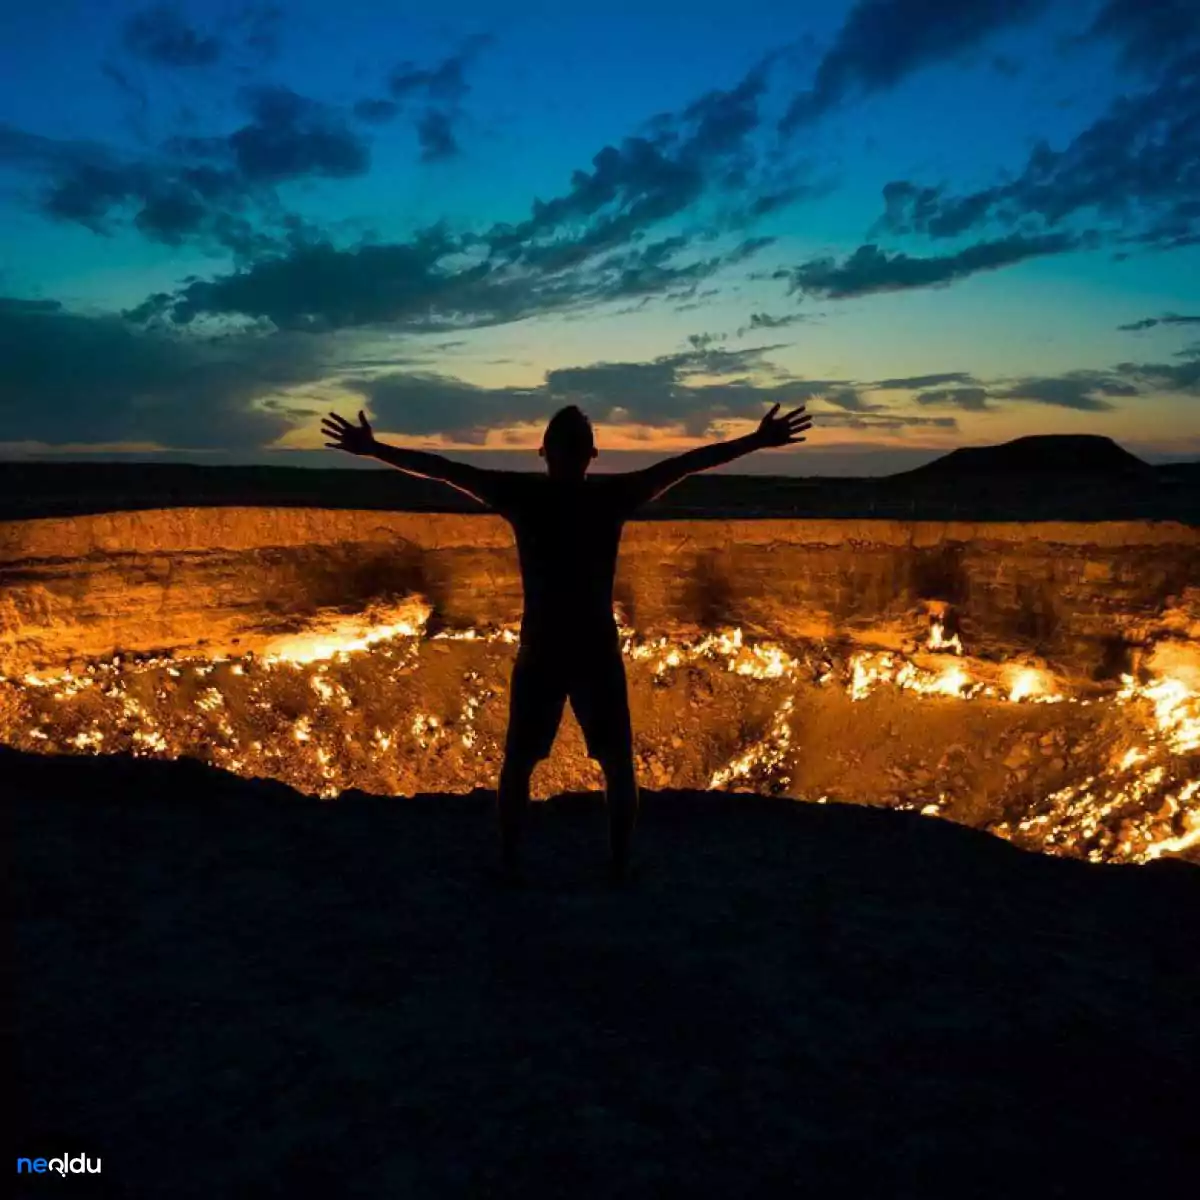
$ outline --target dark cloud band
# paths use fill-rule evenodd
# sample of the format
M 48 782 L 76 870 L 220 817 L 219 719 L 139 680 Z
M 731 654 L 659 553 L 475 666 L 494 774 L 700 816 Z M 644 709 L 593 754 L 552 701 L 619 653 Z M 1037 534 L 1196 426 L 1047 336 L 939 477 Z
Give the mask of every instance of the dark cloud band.
M 796 267 L 778 272 L 776 277 L 788 280 L 790 291 L 830 299 L 843 299 L 879 293 L 942 286 L 983 271 L 995 270 L 1035 258 L 1062 253 L 1082 247 L 1085 240 L 1069 234 L 1053 234 L 1039 237 L 1012 236 L 978 243 L 951 254 L 927 256 L 913 256 L 900 252 L 889 254 L 872 244 L 863 245 L 841 262 L 829 257 L 813 259 Z
M 1117 329 L 1121 331 L 1143 331 L 1161 325 L 1187 325 L 1200 324 L 1200 315 L 1184 315 L 1168 313 L 1156 318 L 1147 318 L 1131 323 L 1119 325 Z
M 859 0 L 850 11 L 832 45 L 817 66 L 812 88 L 795 96 L 780 124 L 785 132 L 816 121 L 834 107 L 855 96 L 890 90 L 920 69 L 971 50 L 999 30 L 1037 15 L 1048 6 L 1048 0 Z

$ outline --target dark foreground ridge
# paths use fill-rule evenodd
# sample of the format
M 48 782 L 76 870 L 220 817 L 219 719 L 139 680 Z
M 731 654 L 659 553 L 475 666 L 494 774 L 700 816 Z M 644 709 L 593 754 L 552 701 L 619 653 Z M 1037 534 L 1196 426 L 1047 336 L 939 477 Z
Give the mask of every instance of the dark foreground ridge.
M 101 1156 L 102 1179 L 58 1181 L 62 1193 L 133 1196 L 628 1197 L 758 1196 L 987 1197 L 1146 1194 L 1194 1159 L 1200 871 L 1177 862 L 1108 868 L 1026 854 L 990 836 L 913 814 L 715 793 L 644 793 L 635 854 L 643 876 L 621 892 L 604 887 L 605 816 L 600 795 L 567 796 L 532 808 L 527 891 L 502 891 L 487 879 L 496 848 L 490 792 L 386 800 L 355 793 L 320 803 L 273 783 L 241 780 L 194 762 L 35 757 L 0 749 L 12 838 L 18 923 L 15 1037 L 20 1080 L 18 1154 Z

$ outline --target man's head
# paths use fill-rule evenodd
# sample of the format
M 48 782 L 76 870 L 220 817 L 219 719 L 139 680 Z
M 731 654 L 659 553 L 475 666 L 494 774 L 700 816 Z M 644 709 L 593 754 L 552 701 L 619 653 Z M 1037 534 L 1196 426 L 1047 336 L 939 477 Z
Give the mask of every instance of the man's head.
M 577 406 L 571 405 L 557 411 L 547 425 L 539 455 L 546 459 L 549 475 L 560 478 L 582 478 L 592 460 L 597 454 L 590 420 Z

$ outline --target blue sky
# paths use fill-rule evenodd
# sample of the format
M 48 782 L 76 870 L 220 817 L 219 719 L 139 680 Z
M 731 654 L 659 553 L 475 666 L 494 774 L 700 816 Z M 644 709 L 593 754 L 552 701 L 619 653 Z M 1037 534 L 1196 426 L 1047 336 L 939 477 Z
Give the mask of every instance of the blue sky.
M 1152 459 L 1200 456 L 1200 9 L 1190 0 L 876 0 L 783 8 L 775 2 L 620 3 L 580 10 L 550 3 L 453 3 L 433 16 L 374 0 L 142 4 L 103 0 L 45 0 L 8 15 L 0 62 L 0 348 L 0 456 L 109 455 L 321 465 L 319 414 L 367 408 L 382 437 L 530 470 L 546 418 L 564 403 L 579 403 L 595 421 L 604 470 L 750 430 L 771 403 L 808 404 L 817 421 L 807 446 L 744 459 L 736 468 L 798 474 L 898 469 L 950 449 L 1041 433 L 1101 433 Z

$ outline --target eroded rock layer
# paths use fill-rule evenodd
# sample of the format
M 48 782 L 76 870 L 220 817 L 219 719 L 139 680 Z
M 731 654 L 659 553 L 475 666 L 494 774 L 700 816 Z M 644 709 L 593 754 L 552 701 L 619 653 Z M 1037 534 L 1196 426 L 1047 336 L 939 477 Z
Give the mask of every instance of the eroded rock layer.
M 625 531 L 615 595 L 629 623 L 642 634 L 734 625 L 766 635 L 813 638 L 902 649 L 907 639 L 922 637 L 932 605 L 980 658 L 1040 657 L 1064 672 L 1087 678 L 1116 677 L 1140 645 L 1164 629 L 1189 630 L 1188 592 L 1200 586 L 1200 529 L 1170 522 L 979 524 L 930 522 L 749 520 L 633 522 Z M 419 593 L 432 604 L 434 628 L 516 624 L 522 595 L 511 531 L 499 517 L 306 509 L 178 508 L 0 523 L 0 672 L 12 673 L 116 654 L 245 652 L 334 610 L 353 611 Z

